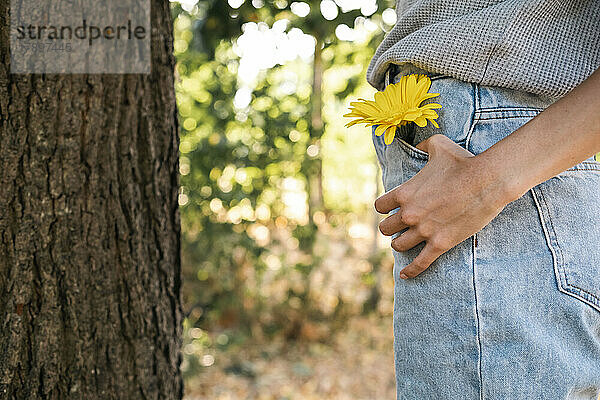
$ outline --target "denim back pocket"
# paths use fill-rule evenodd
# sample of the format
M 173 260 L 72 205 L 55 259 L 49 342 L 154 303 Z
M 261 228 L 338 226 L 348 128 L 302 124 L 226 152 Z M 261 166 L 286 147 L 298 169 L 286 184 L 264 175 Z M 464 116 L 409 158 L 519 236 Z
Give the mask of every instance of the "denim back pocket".
M 559 290 L 578 299 L 600 311 L 600 163 L 589 159 L 532 188 L 533 197 L 539 212 L 547 243 L 552 253 L 557 284 Z
M 582 301 L 600 311 L 600 163 L 592 157 L 533 187 L 530 191 L 533 197 L 548 246 L 553 258 L 555 276 L 558 290 Z M 541 109 L 521 107 L 512 108 L 485 110 L 477 114 L 470 142 L 470 150 L 475 154 L 481 153 L 519 128 L 542 111 Z

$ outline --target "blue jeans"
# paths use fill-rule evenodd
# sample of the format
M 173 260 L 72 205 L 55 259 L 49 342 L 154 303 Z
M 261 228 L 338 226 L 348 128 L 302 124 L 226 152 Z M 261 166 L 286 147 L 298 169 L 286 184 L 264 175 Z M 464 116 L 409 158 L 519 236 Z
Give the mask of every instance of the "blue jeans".
M 424 242 L 405 252 L 394 252 L 394 310 L 393 317 L 397 399 L 572 400 L 577 399 L 596 400 L 600 394 L 600 163 L 592 157 L 530 189 L 520 198 L 510 203 L 488 225 L 441 256 L 424 272 L 415 278 L 405 280 L 398 278 L 399 271 L 411 262 L 424 246 Z M 390 79 L 396 83 L 404 74 L 425 73 L 432 78 L 431 92 L 441 93 L 433 101 L 444 105 L 438 112 L 439 129 L 429 124 L 422 129 L 412 123 L 399 129 L 393 143 L 386 147 L 381 136 L 372 136 L 387 192 L 412 177 L 427 163 L 428 154 L 416 148 L 416 144 L 434 134 L 441 133 L 474 154 L 479 154 L 520 127 L 556 100 L 509 89 L 482 86 L 421 70 L 406 63 Z M 563 144 L 568 147 L 569 137 L 566 133 Z

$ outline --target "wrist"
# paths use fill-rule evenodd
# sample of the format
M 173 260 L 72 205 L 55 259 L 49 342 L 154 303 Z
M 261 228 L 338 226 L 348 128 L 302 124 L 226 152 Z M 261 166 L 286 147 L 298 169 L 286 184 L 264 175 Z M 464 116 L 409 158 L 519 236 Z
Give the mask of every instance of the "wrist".
M 473 171 L 479 171 L 479 179 L 483 189 L 489 202 L 499 207 L 503 207 L 525 194 L 529 189 L 523 181 L 517 174 L 512 173 L 511 169 L 504 165 L 501 160 L 495 160 L 492 153 L 491 155 L 487 150 L 470 158 L 472 165 Z

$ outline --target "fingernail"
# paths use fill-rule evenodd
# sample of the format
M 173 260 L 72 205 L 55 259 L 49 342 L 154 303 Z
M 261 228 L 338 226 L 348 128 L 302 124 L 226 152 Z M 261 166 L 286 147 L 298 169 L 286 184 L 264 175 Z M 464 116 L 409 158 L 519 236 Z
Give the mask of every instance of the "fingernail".
M 401 273 L 400 276 L 400 278 L 405 279 L 406 279 L 409 277 L 403 273 Z

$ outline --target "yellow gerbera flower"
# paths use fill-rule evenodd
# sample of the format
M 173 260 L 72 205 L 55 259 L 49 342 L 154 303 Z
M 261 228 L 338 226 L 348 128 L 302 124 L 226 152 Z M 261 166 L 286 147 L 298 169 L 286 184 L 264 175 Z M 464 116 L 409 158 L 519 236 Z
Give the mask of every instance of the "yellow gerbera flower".
M 374 132 L 378 136 L 384 135 L 384 141 L 387 145 L 391 144 L 395 136 L 397 127 L 413 122 L 420 127 L 426 127 L 428 119 L 436 128 L 440 128 L 435 120 L 439 116 L 433 109 L 443 107 L 437 103 L 431 103 L 420 106 L 423 101 L 438 96 L 440 93 L 428 93 L 432 82 L 428 76 L 422 74 L 416 75 L 402 76 L 398 83 L 388 85 L 385 90 L 376 92 L 374 96 L 374 101 L 366 100 L 360 98 L 355 102 L 351 102 L 350 112 L 343 117 L 358 118 L 349 122 L 344 126 L 349 127 L 355 124 L 364 123 L 368 126 L 378 125 Z

